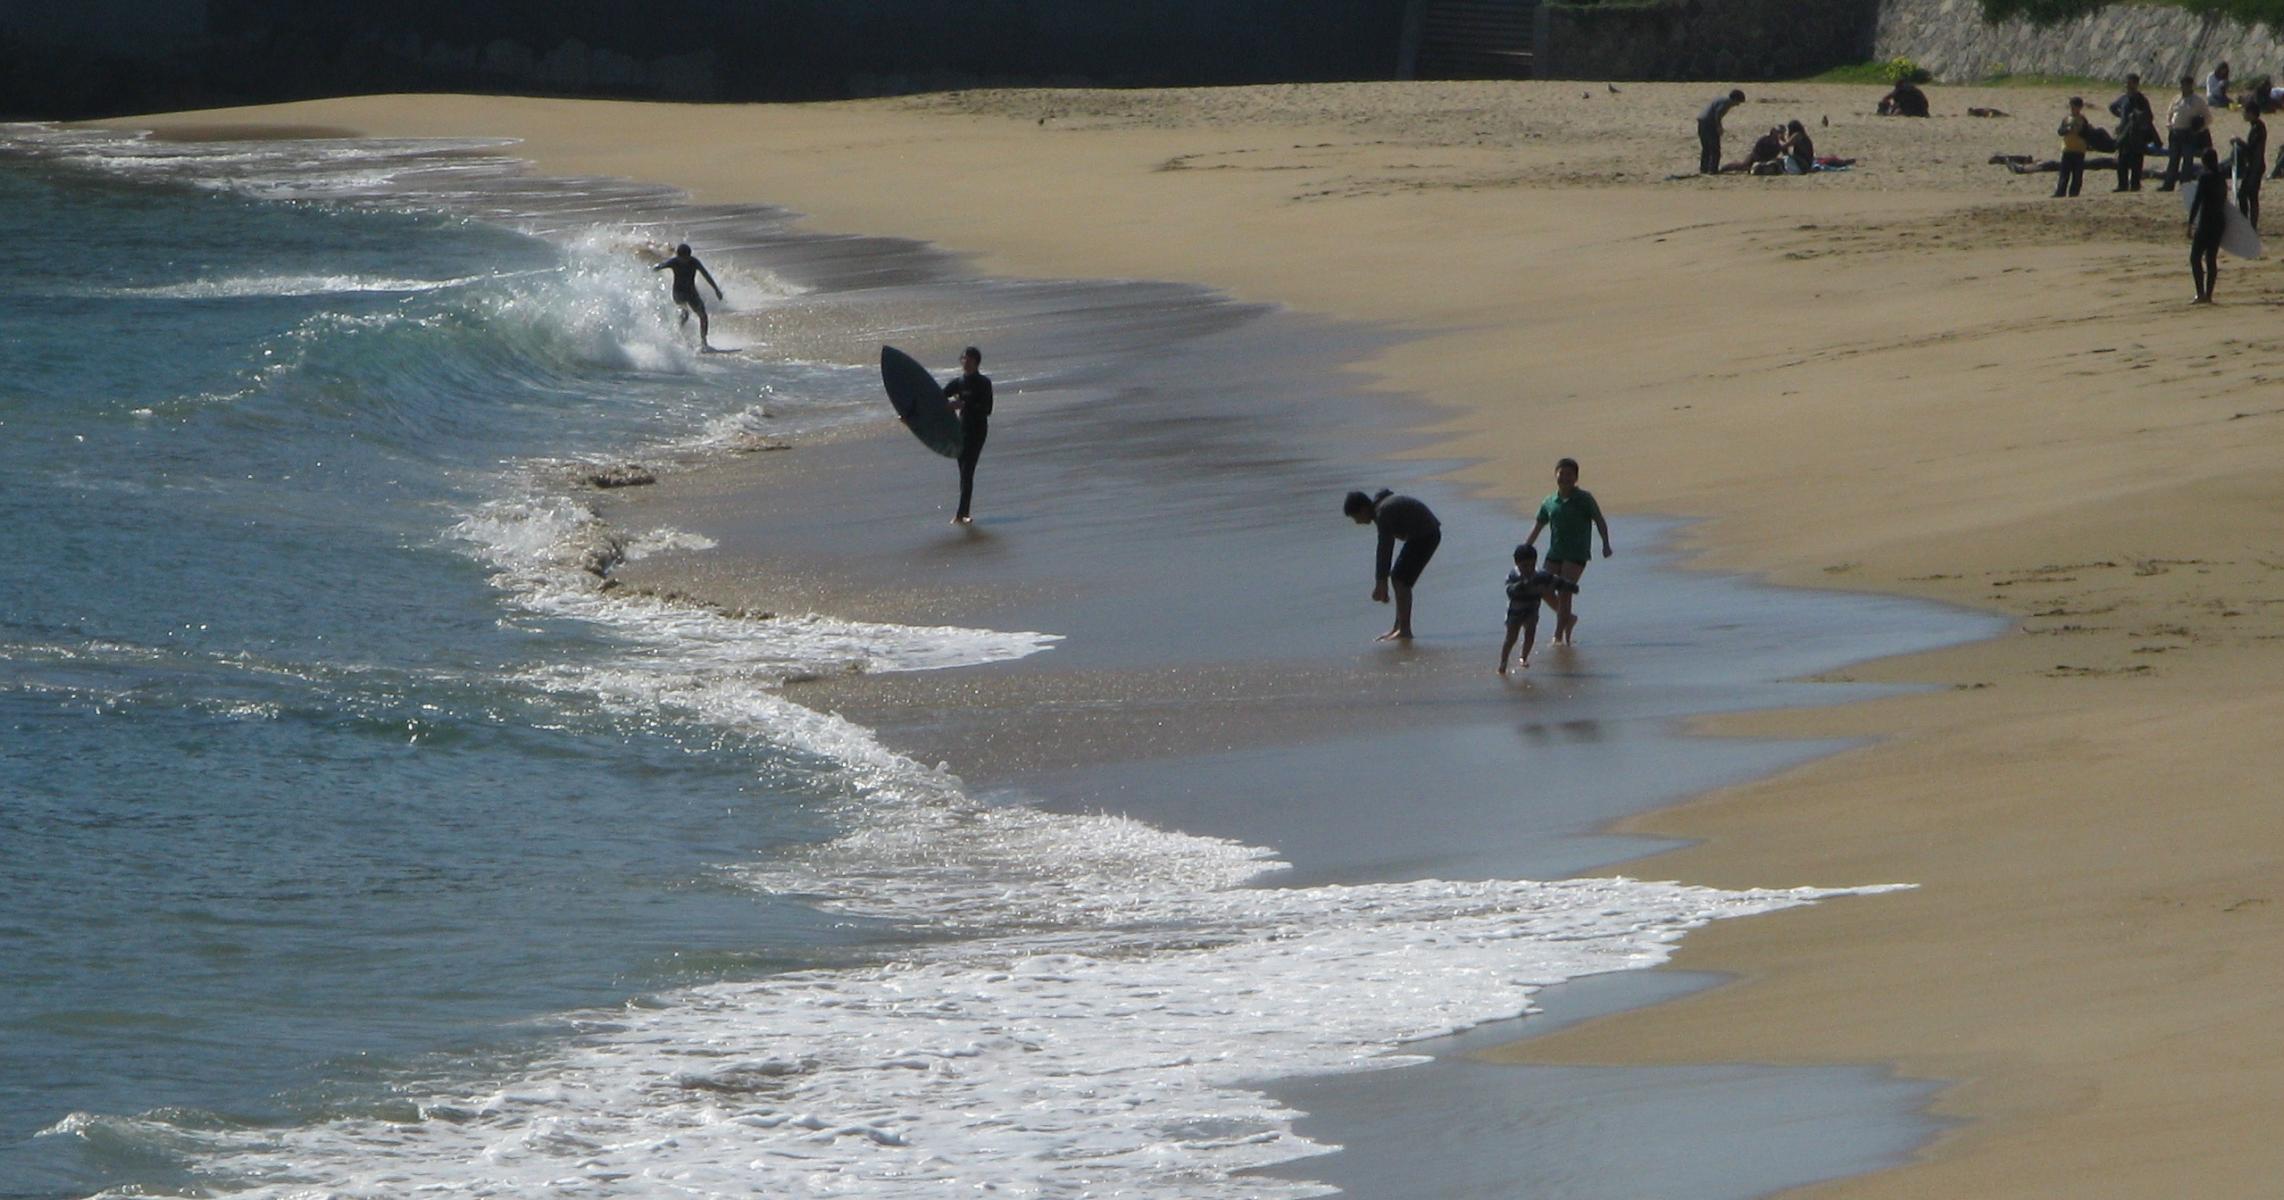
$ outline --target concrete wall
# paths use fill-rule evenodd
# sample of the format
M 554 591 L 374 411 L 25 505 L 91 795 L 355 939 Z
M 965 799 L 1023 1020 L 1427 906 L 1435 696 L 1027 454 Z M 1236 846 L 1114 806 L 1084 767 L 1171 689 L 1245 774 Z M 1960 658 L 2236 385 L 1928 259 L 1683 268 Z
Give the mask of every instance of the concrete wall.
M 2223 18 L 2198 16 L 2170 6 L 2116 4 L 2087 16 L 2041 28 L 2017 19 L 1989 25 L 1982 21 L 1978 0 L 1882 0 L 1872 53 L 1877 58 L 1909 57 L 1944 81 L 1970 81 L 2005 74 L 2059 74 L 2114 79 L 2139 71 L 2152 92 L 2162 95 L 2182 73 L 2202 80 L 2216 61 L 2228 61 L 2240 81 L 2257 74 L 2284 75 L 2284 40 L 2266 26 L 2249 26 Z
M 1735 80 L 1799 77 L 1869 58 L 1878 0 L 1650 0 L 1638 3 L 1549 3 L 1539 7 L 1536 73 L 1549 78 Z

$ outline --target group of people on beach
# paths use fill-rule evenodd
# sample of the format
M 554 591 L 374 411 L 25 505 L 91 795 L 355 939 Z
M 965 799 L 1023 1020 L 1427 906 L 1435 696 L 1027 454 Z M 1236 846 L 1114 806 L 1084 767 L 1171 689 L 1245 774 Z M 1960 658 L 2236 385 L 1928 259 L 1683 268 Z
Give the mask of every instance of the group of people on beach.
M 1706 104 L 1698 116 L 1697 129 L 1701 151 L 1699 174 L 1801 175 L 1853 165 L 1854 160 L 1818 156 L 1814 141 L 1801 120 L 1794 119 L 1769 127 L 1754 143 L 1746 158 L 1732 162 L 1722 162 L 1721 148 L 1726 114 L 1746 101 L 1745 93 L 1739 88 Z
M 1541 606 L 1553 607 L 1557 615 L 1552 644 L 1572 645 L 1578 620 L 1574 602 L 1598 532 L 1605 559 L 1613 554 L 1607 522 L 1593 494 L 1577 486 L 1580 467 L 1575 459 L 1564 457 L 1556 463 L 1555 491 L 1546 497 L 1525 540 L 1513 549 L 1513 566 L 1505 580 L 1506 609 L 1505 638 L 1499 654 L 1498 673 L 1506 676 L 1518 638 L 1523 642 L 1518 664 L 1527 670 L 1536 639 Z M 1343 499 L 1343 513 L 1358 524 L 1377 527 L 1373 602 L 1395 604 L 1394 624 L 1378 641 L 1412 640 L 1413 589 L 1442 541 L 1441 523 L 1423 501 L 1383 489 L 1372 495 L 1352 490 Z M 1541 532 L 1551 532 L 1543 566 L 1536 544 Z
M 2169 192 L 2187 184 L 2195 189 L 2186 222 L 2195 304 L 2211 304 L 2217 279 L 2218 256 L 2230 218 L 2230 203 L 2245 223 L 2258 230 L 2262 184 L 2273 174 L 2284 173 L 2284 158 L 2271 170 L 2265 113 L 2284 102 L 2284 88 L 2271 88 L 2264 79 L 2233 94 L 2229 66 L 2221 61 L 2200 87 L 2193 75 L 2182 75 L 2160 131 L 2151 100 L 2142 90 L 2139 74 L 2127 75 L 2123 92 L 2107 106 L 2116 128 L 2097 127 L 2086 115 L 2083 97 L 2070 97 L 2067 113 L 2056 129 L 2062 146 L 2053 198 L 2075 197 L 2081 193 L 2090 150 L 2114 151 L 2115 192 L 2142 191 L 2146 160 L 2156 153 L 2166 157 L 2157 192 Z M 2230 138 L 2228 159 L 2221 159 L 2213 127 L 2216 113 L 2234 107 L 2242 114 L 2242 134 Z

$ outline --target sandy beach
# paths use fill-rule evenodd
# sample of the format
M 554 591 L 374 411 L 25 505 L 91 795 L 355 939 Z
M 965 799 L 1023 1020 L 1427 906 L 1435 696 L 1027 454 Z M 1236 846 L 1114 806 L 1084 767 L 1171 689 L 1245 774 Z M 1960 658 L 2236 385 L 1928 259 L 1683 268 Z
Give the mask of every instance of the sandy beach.
M 513 137 L 542 171 L 674 183 L 702 202 L 784 204 L 817 231 L 919 237 L 1010 277 L 1167 280 L 1402 336 L 1341 369 L 1441 417 L 1390 448 L 1451 469 L 1445 484 L 1528 513 L 1567 453 L 1614 517 L 1696 518 L 1682 538 L 1697 565 L 1795 585 L 1926 598 L 2003 617 L 2005 637 L 1851 668 L 1847 680 L 1921 686 L 1868 704 L 1719 716 L 1702 727 L 1718 735 L 1860 740 L 1856 748 L 1623 823 L 1616 832 L 1690 842 L 1623 873 L 1728 887 L 1911 883 L 1915 890 L 1720 924 L 1688 938 L 1676 965 L 1735 981 L 1488 1053 L 1538 1064 L 1885 1066 L 1936 1086 L 1933 1113 L 1956 1121 L 1908 1164 L 1811 1188 L 1819 1197 L 2261 1195 L 2279 1171 L 2270 1084 L 2284 1047 L 2268 998 L 2284 980 L 2284 906 L 2276 904 L 2275 694 L 2283 635 L 2272 462 L 2284 432 L 2274 386 L 2276 268 L 2224 259 L 2216 308 L 2192 310 L 2177 198 L 2113 193 L 2099 172 L 2077 200 L 2048 199 L 2053 176 L 2008 174 L 1991 154 L 2052 154 L 2064 91 L 1934 88 L 1932 120 L 1875 119 L 1871 87 L 1761 86 L 1729 123 L 1736 152 L 1765 125 L 1795 117 L 1854 170 L 1807 178 L 1695 178 L 1691 118 L 1715 86 L 1544 83 L 1337 85 L 1170 92 L 992 92 L 815 106 L 699 107 L 457 97 L 380 97 L 134 121 L 137 126 Z

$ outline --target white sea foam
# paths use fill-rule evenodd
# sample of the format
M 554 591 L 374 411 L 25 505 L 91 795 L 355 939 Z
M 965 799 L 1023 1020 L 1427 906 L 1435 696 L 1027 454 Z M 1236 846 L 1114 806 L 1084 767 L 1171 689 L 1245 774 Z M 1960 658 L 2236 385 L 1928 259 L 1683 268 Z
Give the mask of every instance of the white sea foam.
M 1048 929 L 941 944 L 893 963 L 689 989 L 615 1011 L 574 1015 L 558 1053 L 474 1088 L 410 1095 L 417 1121 L 345 1120 L 201 1146 L 218 1182 L 250 1186 L 253 1197 L 378 1197 L 435 1191 L 473 1197 L 864 1197 L 887 1200 L 979 1193 L 1048 1197 L 1115 1196 L 1200 1200 L 1321 1195 L 1324 1187 L 1236 1175 L 1238 1171 L 1326 1150 L 1293 1133 L 1294 1114 L 1248 1085 L 1269 1077 L 1402 1065 L 1399 1043 L 1523 1012 L 1534 989 L 1563 979 L 1660 962 L 1682 932 L 1712 919 L 1771 911 L 1830 894 L 1810 891 L 1731 892 L 1629 881 L 1414 883 L 1351 888 L 1168 890 L 1133 891 L 1114 930 Z
M 174 284 L 104 290 L 99 295 L 128 298 L 191 299 L 217 299 L 273 296 L 292 297 L 366 293 L 415 293 L 456 287 L 504 276 L 475 276 L 441 280 L 405 279 L 348 275 L 271 275 L 192 280 Z

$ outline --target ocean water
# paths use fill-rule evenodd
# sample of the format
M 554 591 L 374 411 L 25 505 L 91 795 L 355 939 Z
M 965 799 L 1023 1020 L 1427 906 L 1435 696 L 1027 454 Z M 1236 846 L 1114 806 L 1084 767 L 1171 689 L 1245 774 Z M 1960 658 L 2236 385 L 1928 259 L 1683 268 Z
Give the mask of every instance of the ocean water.
M 1411 880 L 1351 886 L 1280 886 L 1276 850 L 1128 821 L 979 801 L 944 766 L 905 759 L 865 728 L 792 702 L 780 684 L 816 673 L 942 671 L 1057 651 L 1059 632 L 703 613 L 605 589 L 594 567 L 695 541 L 672 530 L 631 542 L 598 521 L 582 477 L 619 461 L 696 462 L 879 420 L 875 375 L 848 347 L 950 326 L 957 314 L 924 293 L 851 307 L 928 274 L 917 254 L 824 272 L 761 211 L 682 212 L 670 193 L 607 181 L 531 181 L 498 144 L 312 141 L 200 144 L 28 126 L 0 128 L 0 486 L 9 540 L 0 587 L 0 1196 L 949 1196 L 1251 1197 L 1320 1194 L 1319 1184 L 1238 1173 L 1323 1152 L 1256 1080 L 1404 1064 L 1403 1043 L 1523 1013 L 1535 987 L 1660 961 L 1688 928 L 1828 895 L 1807 889 L 1736 892 L 1618 880 Z M 735 355 L 699 355 L 648 263 L 688 236 L 763 337 Z

